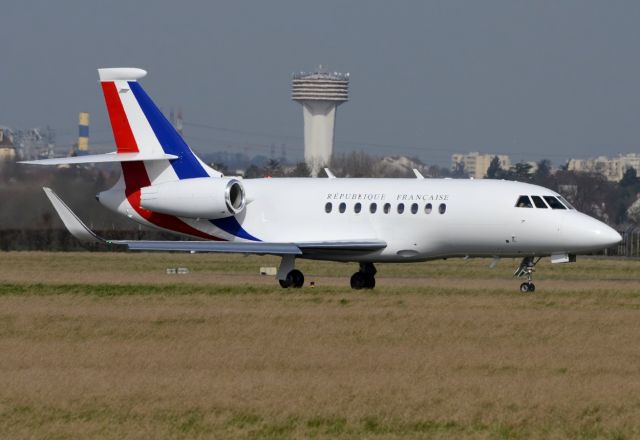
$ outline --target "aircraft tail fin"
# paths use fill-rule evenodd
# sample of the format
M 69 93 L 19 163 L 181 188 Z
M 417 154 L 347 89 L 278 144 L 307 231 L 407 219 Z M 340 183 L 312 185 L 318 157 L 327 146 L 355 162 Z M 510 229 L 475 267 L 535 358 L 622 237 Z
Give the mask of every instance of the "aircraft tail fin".
M 117 148 L 117 154 L 139 153 L 153 156 L 170 155 L 178 158 L 162 161 L 142 161 L 144 168 L 134 163 L 122 163 L 123 173 L 126 180 L 154 183 L 201 177 L 220 177 L 221 173 L 211 168 L 199 159 L 137 81 L 147 75 L 145 70 L 134 68 L 104 68 L 98 70 L 101 84 Z M 141 173 L 147 174 L 141 177 Z

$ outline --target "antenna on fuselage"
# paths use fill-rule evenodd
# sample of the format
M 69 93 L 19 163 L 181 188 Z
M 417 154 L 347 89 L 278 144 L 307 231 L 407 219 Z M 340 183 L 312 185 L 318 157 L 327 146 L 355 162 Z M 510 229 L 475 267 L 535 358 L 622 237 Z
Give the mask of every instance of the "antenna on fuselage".
M 424 179 L 424 177 L 420 172 L 420 171 L 415 168 L 413 168 L 413 171 L 417 179 Z
M 327 166 L 326 168 L 325 166 L 324 170 L 328 178 L 333 179 L 337 178 L 336 177 Z

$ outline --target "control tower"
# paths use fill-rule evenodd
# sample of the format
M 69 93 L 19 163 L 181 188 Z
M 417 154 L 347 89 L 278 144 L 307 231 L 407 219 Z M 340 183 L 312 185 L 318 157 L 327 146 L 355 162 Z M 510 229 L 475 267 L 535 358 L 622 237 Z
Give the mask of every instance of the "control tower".
M 330 162 L 333 146 L 335 118 L 337 106 L 348 100 L 349 74 L 333 73 L 326 72 L 321 65 L 316 72 L 312 73 L 301 72 L 293 75 L 292 80 L 292 100 L 303 105 L 304 127 L 304 152 L 305 160 L 315 178 L 321 169 Z

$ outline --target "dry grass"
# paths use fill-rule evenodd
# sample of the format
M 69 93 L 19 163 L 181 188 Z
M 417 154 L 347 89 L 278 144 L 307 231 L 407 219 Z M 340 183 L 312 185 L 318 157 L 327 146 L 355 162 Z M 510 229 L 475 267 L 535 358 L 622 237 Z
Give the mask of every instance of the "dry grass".
M 266 260 L 202 255 L 0 253 L 0 438 L 522 438 L 632 438 L 640 436 L 640 261 L 588 260 L 569 267 L 541 267 L 537 293 L 526 297 L 516 292 L 518 282 L 509 278 L 513 263 L 489 272 L 486 261 L 433 263 L 404 266 L 380 266 L 380 288 L 373 293 L 355 293 L 346 287 L 347 279 L 328 276 L 350 274 L 354 266 L 337 264 L 304 265 L 320 283 L 318 288 L 286 292 L 274 286 L 274 279 L 251 276 Z M 186 265 L 196 272 L 184 277 L 166 277 L 164 267 Z M 577 286 L 571 269 L 588 278 Z M 421 270 L 427 279 L 411 278 Z M 603 265 L 608 272 L 597 276 Z

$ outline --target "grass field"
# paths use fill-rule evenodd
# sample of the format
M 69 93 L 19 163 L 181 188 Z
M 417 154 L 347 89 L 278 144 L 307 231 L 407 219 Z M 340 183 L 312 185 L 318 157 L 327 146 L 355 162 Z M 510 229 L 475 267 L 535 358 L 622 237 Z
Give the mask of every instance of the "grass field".
M 404 265 L 379 265 L 378 286 L 374 292 L 353 292 L 347 285 L 355 264 L 301 262 L 299 266 L 318 287 L 283 291 L 272 278 L 257 275 L 259 266 L 276 265 L 276 258 L 175 254 L 49 253 L 1 253 L 0 258 L 0 438 L 461 438 L 640 438 L 640 261 L 583 258 L 571 265 L 538 264 L 535 294 L 519 294 L 519 281 L 510 277 L 518 262 L 507 259 L 491 270 L 488 260 L 466 261 L 456 260 Z M 189 267 L 190 275 L 165 275 L 166 267 Z

